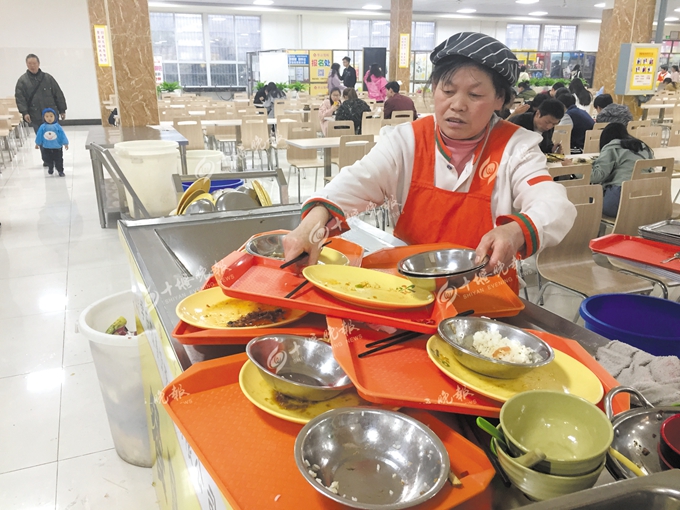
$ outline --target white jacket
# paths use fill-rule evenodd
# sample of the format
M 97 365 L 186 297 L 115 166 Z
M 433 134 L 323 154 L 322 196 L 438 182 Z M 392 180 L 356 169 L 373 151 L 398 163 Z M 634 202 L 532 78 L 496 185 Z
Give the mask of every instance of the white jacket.
M 491 200 L 492 218 L 495 224 L 499 216 L 521 213 L 530 218 L 536 228 L 540 247 L 557 245 L 570 230 L 576 217 L 576 209 L 568 199 L 564 187 L 559 183 L 545 180 L 549 175 L 546 166 L 546 158 L 537 145 L 543 139 L 539 134 L 520 128 L 509 140 L 500 163 Z M 415 137 L 410 122 L 391 128 L 383 128 L 380 138 L 369 154 L 349 167 L 344 168 L 322 191 L 313 195 L 302 207 L 305 211 L 317 200 L 330 202 L 342 210 L 347 217 L 369 210 L 376 205 L 387 204 L 393 221 L 392 226 L 396 224 L 408 194 L 411 180 L 415 150 Z M 440 151 L 435 151 L 435 185 L 442 189 L 461 192 L 468 192 L 473 176 L 473 161 L 468 162 L 460 176 Z M 494 116 L 491 122 L 495 124 L 499 119 Z M 532 182 L 537 178 L 541 182 Z

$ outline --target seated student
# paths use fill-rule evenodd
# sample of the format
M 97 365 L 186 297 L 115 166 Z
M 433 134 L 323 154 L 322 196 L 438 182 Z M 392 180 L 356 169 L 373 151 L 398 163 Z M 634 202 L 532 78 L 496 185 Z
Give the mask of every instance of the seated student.
M 529 81 L 523 81 L 518 84 L 519 92 L 516 96 L 526 101 L 533 99 L 537 95 L 535 91 L 531 88 L 531 85 Z
M 538 145 L 543 153 L 562 153 L 562 148 L 558 145 L 553 145 L 552 136 L 554 131 L 554 127 L 558 125 L 561 119 L 564 115 L 565 109 L 562 103 L 555 99 L 549 99 L 542 102 L 535 113 L 529 112 L 510 118 L 509 121 L 531 131 L 542 134 L 544 140 Z
M 414 104 L 411 98 L 400 93 L 400 87 L 399 83 L 395 81 L 391 81 L 386 84 L 386 99 L 384 105 L 384 119 L 390 119 L 393 111 L 413 111 L 413 120 L 416 120 L 418 115 Z
M 600 154 L 597 159 L 592 162 L 591 184 L 602 184 L 604 189 L 603 214 L 612 217 L 617 216 L 621 193 L 621 186 L 624 181 L 630 180 L 634 168 L 635 162 L 641 159 L 653 159 L 654 155 L 652 150 L 642 141 L 628 134 L 626 126 L 620 123 L 611 123 L 603 129 L 600 140 Z M 571 164 L 571 160 L 564 160 L 563 165 Z
M 632 121 L 633 117 L 628 106 L 620 104 L 615 104 L 611 95 L 603 93 L 595 98 L 593 102 L 593 106 L 598 113 L 595 121 L 599 123 L 610 122 L 620 123 L 627 126 L 628 122 Z
M 555 98 L 559 90 L 566 87 L 565 83 L 560 81 L 561 82 L 557 82 L 550 88 L 549 93 L 550 97 Z
M 573 126 L 573 122 L 571 116 L 567 115 L 565 110 L 565 113 L 558 125 L 564 126 L 566 125 Z M 557 92 L 555 99 L 561 100 L 559 99 L 566 95 L 572 95 L 566 88 L 560 88 Z
M 557 98 L 566 108 L 566 115 L 570 117 L 572 121 L 571 144 L 572 150 L 576 150 L 582 152 L 584 147 L 586 131 L 592 130 L 595 122 L 589 114 L 576 106 L 576 101 L 572 94 L 559 94 Z
M 363 117 L 363 112 L 371 111 L 370 107 L 366 102 L 361 99 L 359 99 L 354 88 L 347 88 L 342 91 L 343 101 L 342 103 L 336 111 L 335 118 L 337 120 L 349 120 L 353 121 L 355 128 L 355 134 L 361 134 L 361 128 Z
M 670 77 L 666 77 L 663 81 L 663 82 L 659 84 L 657 91 L 663 91 L 661 90 L 669 91 L 673 92 L 677 90 L 676 83 L 674 83 Z
M 568 88 L 570 92 L 574 95 L 576 101 L 576 105 L 579 109 L 587 110 L 592 101 L 592 94 L 587 90 L 583 84 L 582 80 L 579 78 L 571 81 Z

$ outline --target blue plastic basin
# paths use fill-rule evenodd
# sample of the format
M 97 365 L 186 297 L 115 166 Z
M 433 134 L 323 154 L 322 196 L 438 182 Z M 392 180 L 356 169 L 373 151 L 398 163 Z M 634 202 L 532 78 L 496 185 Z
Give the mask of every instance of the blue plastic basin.
M 584 299 L 580 307 L 580 315 L 584 319 L 586 328 L 607 338 L 624 342 L 654 355 L 671 355 L 680 356 L 680 303 L 649 296 L 630 294 L 601 294 Z
M 211 181 L 210 191 L 211 193 L 217 190 L 222 189 L 230 188 L 235 189 L 239 187 L 244 185 L 245 181 L 242 179 L 233 179 L 231 180 L 215 180 Z M 185 192 L 193 182 L 182 182 L 182 187 Z

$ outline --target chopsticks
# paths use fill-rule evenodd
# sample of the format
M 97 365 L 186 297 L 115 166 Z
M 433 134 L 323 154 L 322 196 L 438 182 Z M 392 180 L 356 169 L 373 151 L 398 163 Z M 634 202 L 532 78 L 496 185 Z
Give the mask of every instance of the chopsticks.
M 499 476 L 503 485 L 507 488 L 511 487 L 511 483 L 507 475 L 501 466 L 497 458 L 493 453 L 485 440 L 480 437 L 477 428 L 474 424 L 470 424 L 467 420 L 472 418 L 470 417 L 462 417 L 462 423 L 465 423 L 467 430 L 471 432 L 491 463 L 494 469 Z
M 390 347 L 413 339 L 421 335 L 421 333 L 407 331 L 389 336 L 383 339 L 368 343 L 365 347 L 370 347 L 379 346 L 364 352 L 357 355 L 362 358 Z M 458 314 L 457 317 L 462 317 L 474 314 L 474 310 L 468 310 Z
M 280 269 L 283 269 L 303 259 L 309 255 L 307 252 L 303 252 L 296 257 L 286 262 L 280 266 Z M 330 244 L 331 242 L 330 240 L 322 245 L 322 248 Z
M 297 286 L 283 298 L 288 299 L 289 299 L 306 285 L 310 282 L 306 280 Z

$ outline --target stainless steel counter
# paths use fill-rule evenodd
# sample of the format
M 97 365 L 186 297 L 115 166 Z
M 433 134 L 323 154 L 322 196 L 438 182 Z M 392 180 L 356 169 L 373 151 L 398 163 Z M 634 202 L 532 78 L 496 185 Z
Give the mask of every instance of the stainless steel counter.
M 212 265 L 232 251 L 237 249 L 254 234 L 275 229 L 293 229 L 298 225 L 300 217 L 300 205 L 289 205 L 255 210 L 206 214 L 199 217 L 176 217 L 120 222 L 121 237 L 127 245 L 156 309 L 161 324 L 170 342 L 181 369 L 186 371 L 193 363 L 244 351 L 243 346 L 184 346 L 172 338 L 171 334 L 178 320 L 175 311 L 176 305 L 185 297 L 197 291 L 208 277 Z M 577 340 L 591 353 L 609 341 L 530 302 L 525 302 L 526 308 L 518 316 L 501 320 L 521 327 L 542 330 Z M 492 483 L 493 508 L 503 509 L 520 507 L 532 503 L 515 488 L 505 488 L 496 477 Z M 438 413 L 445 420 L 471 440 L 476 442 L 468 426 L 452 414 Z M 600 478 L 600 484 L 613 481 L 606 472 Z M 357 242 L 357 232 L 352 239 Z

